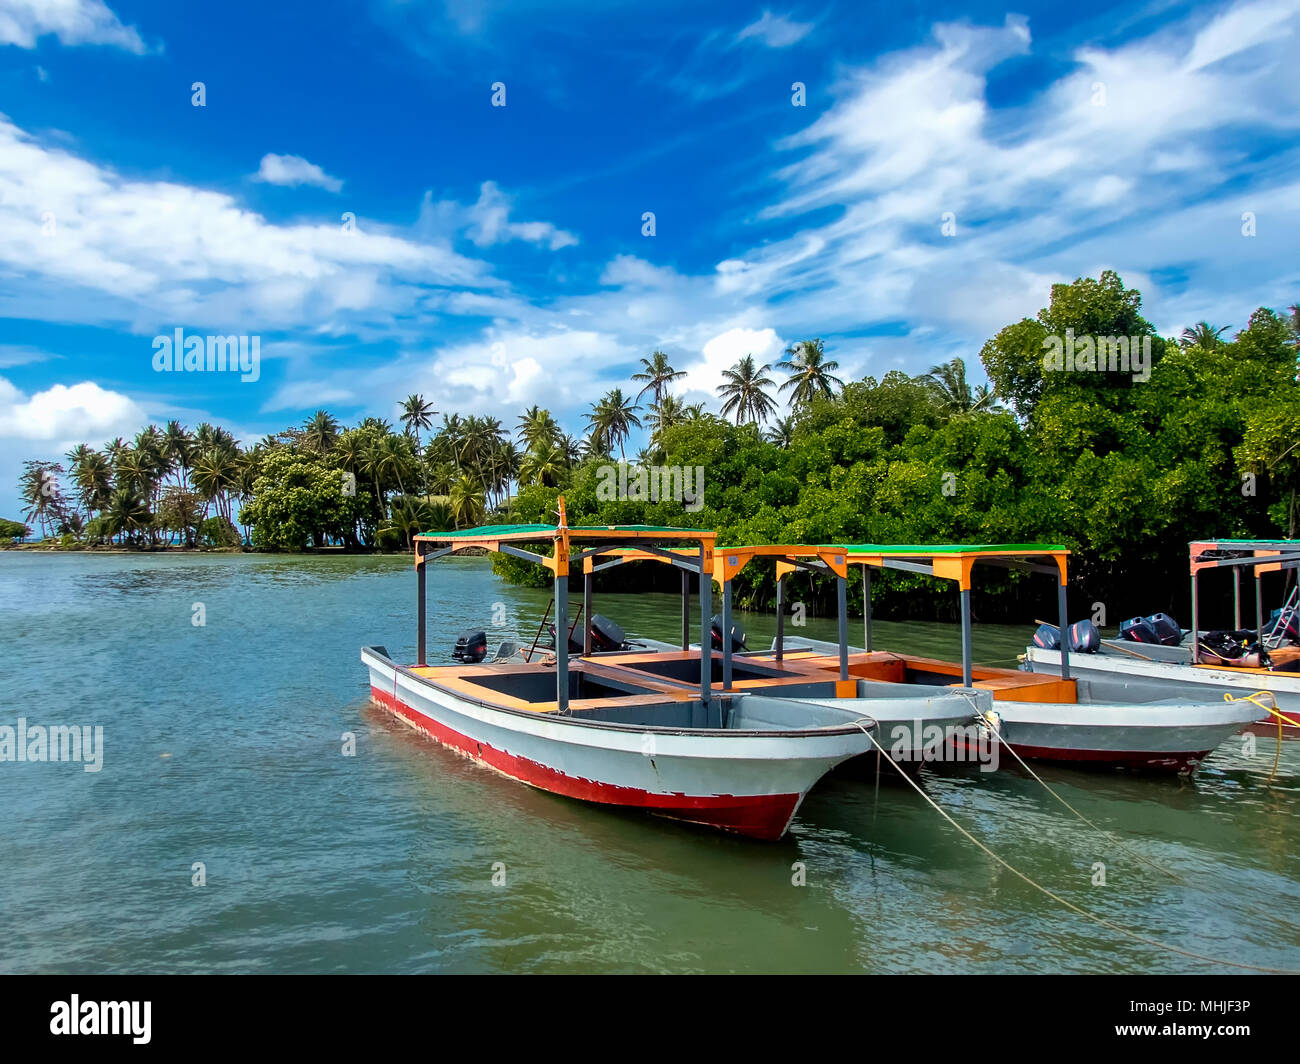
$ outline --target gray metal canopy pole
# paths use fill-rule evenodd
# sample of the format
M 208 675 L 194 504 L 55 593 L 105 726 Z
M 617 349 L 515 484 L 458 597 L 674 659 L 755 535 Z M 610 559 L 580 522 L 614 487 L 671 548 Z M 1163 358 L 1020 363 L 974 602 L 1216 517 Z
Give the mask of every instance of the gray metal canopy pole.
M 961 589 L 960 596 L 962 663 L 962 685 L 970 688 L 973 684 L 973 670 L 971 632 L 971 593 L 969 589 Z
M 730 580 L 723 580 L 723 660 L 722 677 L 724 690 L 730 690 L 732 685 L 732 584 Z
M 556 574 L 554 596 L 556 607 L 556 634 L 555 638 L 556 652 L 556 675 L 557 709 L 560 713 L 567 711 L 569 705 L 568 628 L 568 576 Z M 557 551 L 562 544 L 557 543 Z
M 1069 664 L 1069 633 L 1067 587 L 1065 583 L 1058 583 L 1058 607 L 1060 639 L 1061 673 L 1062 679 L 1066 680 L 1070 679 Z
M 1198 590 L 1198 573 L 1194 569 L 1190 577 L 1191 590 L 1191 610 L 1192 614 L 1191 643 L 1190 651 L 1192 665 L 1197 664 L 1199 659 L 1199 613 Z
M 784 581 L 779 575 L 776 582 L 776 610 L 777 614 L 776 623 L 775 654 L 775 659 L 778 663 L 782 661 L 783 655 L 784 603 Z
M 1234 581 L 1234 630 L 1241 630 L 1241 597 L 1240 574 L 1240 568 L 1233 568 L 1232 572 Z
M 689 635 L 690 627 L 689 598 L 690 600 L 689 573 L 684 568 L 681 572 L 681 592 L 682 596 L 681 607 L 681 648 L 683 652 L 688 652 L 690 643 Z
M 592 652 L 592 640 L 591 615 L 593 574 L 587 571 L 584 575 L 583 600 L 583 613 L 584 625 L 583 652 L 584 656 L 590 656 Z
M 426 571 L 427 563 L 424 557 L 423 543 L 417 541 L 416 545 L 417 561 L 417 665 L 423 667 L 426 663 Z
M 1261 574 L 1259 568 L 1253 568 L 1253 572 L 1255 579 L 1255 597 L 1257 640 L 1260 652 L 1264 651 L 1263 640 L 1263 625 L 1262 602 Z
M 700 552 L 699 589 L 701 616 L 701 669 L 700 692 L 701 700 L 705 708 L 705 716 L 707 721 L 707 708 L 710 702 L 711 674 L 712 667 L 710 622 L 711 606 L 711 588 L 712 576 L 708 569 L 708 545 L 701 545 Z
M 847 578 L 836 574 L 837 590 L 838 631 L 839 653 L 839 680 L 844 681 L 849 680 L 848 665 L 848 629 L 847 606 Z
M 864 648 L 868 653 L 872 650 L 871 627 L 871 585 L 870 566 L 864 564 L 863 569 L 864 622 Z

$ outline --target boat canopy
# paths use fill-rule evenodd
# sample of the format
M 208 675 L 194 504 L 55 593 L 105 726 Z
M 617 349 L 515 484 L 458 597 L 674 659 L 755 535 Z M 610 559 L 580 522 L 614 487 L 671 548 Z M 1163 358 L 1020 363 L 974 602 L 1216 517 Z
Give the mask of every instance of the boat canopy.
M 571 631 L 568 615 L 568 580 L 572 563 L 581 561 L 584 573 L 584 654 L 591 654 L 590 620 L 593 573 L 608 566 L 592 564 L 604 555 L 621 555 L 611 564 L 621 564 L 627 551 L 674 565 L 682 570 L 684 650 L 689 644 L 689 573 L 698 576 L 702 621 L 703 643 L 707 643 L 715 534 L 712 530 L 635 524 L 621 525 L 567 526 L 564 500 L 560 496 L 558 524 L 500 524 L 453 531 L 423 533 L 414 537 L 415 566 L 417 571 L 417 659 L 420 666 L 426 664 L 426 562 L 472 549 L 499 552 L 549 569 L 554 574 L 554 601 L 556 613 L 556 647 L 557 707 L 563 712 L 568 706 L 568 635 Z M 708 651 L 701 651 L 701 700 L 706 706 L 710 700 L 712 662 Z M 553 548 L 546 554 L 523 549 L 521 543 Z M 681 543 L 697 544 L 694 550 L 682 550 Z
M 753 545 L 717 548 L 714 553 L 714 575 L 723 588 L 724 627 L 729 625 L 731 579 L 755 558 L 775 558 L 776 564 L 778 626 L 776 648 L 778 661 L 782 657 L 784 600 L 783 577 L 797 569 L 829 571 L 836 577 L 839 621 L 840 679 L 848 680 L 847 619 L 847 579 L 849 565 L 863 567 L 864 627 L 864 650 L 872 651 L 870 569 L 891 569 L 952 580 L 958 584 L 961 602 L 963 685 L 971 686 L 973 670 L 970 598 L 974 565 L 983 564 L 1053 576 L 1057 582 L 1059 621 L 1063 637 L 1068 627 L 1066 593 L 1069 550 L 1062 545 L 1046 543 L 1020 543 L 1016 544 L 875 544 Z M 1061 677 L 1069 680 L 1068 645 L 1062 638 Z M 728 672 L 724 656 L 724 677 Z
M 1264 623 L 1261 578 L 1266 573 L 1300 569 L 1300 540 L 1272 540 L 1220 539 L 1190 542 L 1189 547 L 1192 616 L 1191 643 L 1195 663 L 1201 628 L 1199 592 L 1199 574 L 1206 569 L 1230 569 L 1233 576 L 1234 628 L 1242 631 L 1241 574 L 1244 569 L 1254 575 L 1255 623 L 1257 639 L 1262 647 L 1264 640 Z

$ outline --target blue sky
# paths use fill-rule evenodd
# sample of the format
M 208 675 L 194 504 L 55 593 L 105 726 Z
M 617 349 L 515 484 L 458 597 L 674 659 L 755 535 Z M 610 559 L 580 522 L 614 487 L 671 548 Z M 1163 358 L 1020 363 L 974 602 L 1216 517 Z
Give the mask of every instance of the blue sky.
M 689 373 L 681 391 L 710 401 L 721 371 L 749 352 L 771 362 L 791 341 L 820 335 L 847 377 L 926 369 L 958 354 L 976 369 L 983 340 L 1046 302 L 1050 284 L 1112 268 L 1143 292 L 1146 315 L 1167 335 L 1201 318 L 1240 329 L 1256 306 L 1300 301 L 1300 78 L 1300 0 L 1199 4 L 868 4 L 797 5 L 372 0 L 204 5 L 153 0 L 0 0 L 0 516 L 16 516 L 20 463 L 175 419 L 221 423 L 249 442 L 326 406 L 347 422 L 372 414 L 395 419 L 400 399 L 421 391 L 440 412 L 491 413 L 512 426 L 525 405 L 546 405 L 576 434 L 588 404 L 658 347 Z M 154 371 L 153 337 L 174 332 L 260 336 L 260 377 Z M 505 84 L 505 107 L 491 106 L 495 82 Z M 792 104 L 794 82 L 807 86 L 805 106 Z M 192 106 L 194 82 L 204 83 L 205 107 Z M 644 212 L 655 213 L 655 235 L 642 236 Z

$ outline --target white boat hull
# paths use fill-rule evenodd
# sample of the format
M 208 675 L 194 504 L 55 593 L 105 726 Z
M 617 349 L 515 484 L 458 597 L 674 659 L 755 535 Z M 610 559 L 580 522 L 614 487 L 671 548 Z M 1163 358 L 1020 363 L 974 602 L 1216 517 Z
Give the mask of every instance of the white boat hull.
M 839 763 L 875 748 L 849 714 L 824 712 L 819 716 L 834 723 L 808 728 L 779 728 L 771 730 L 664 728 L 586 720 L 577 715 L 521 711 L 478 702 L 446 690 L 397 665 L 372 648 L 364 648 L 361 659 L 369 667 L 372 699 L 439 742 L 509 777 L 557 794 L 604 804 L 630 807 L 763 839 L 780 838 L 812 786 Z
M 1213 750 L 1250 723 L 1253 707 L 1226 703 L 1070 704 L 997 701 L 993 709 L 1001 719 L 1001 738 L 1022 758 L 1130 768 L 1149 771 L 1190 772 Z
M 1161 696 L 1214 703 L 1223 701 L 1226 694 L 1238 699 L 1262 690 L 1272 694 L 1281 714 L 1300 722 L 1300 674 L 1272 672 L 1258 673 L 1164 661 L 1148 661 L 1115 653 L 1075 654 L 1069 657 L 1071 676 L 1105 685 L 1108 691 L 1128 689 L 1137 697 Z M 1026 659 L 1035 673 L 1060 674 L 1060 651 L 1029 646 Z M 1263 709 L 1248 703 L 1245 711 L 1253 714 L 1252 721 L 1261 725 L 1264 733 L 1276 733 L 1277 719 Z M 1286 738 L 1300 737 L 1300 729 L 1284 723 L 1283 732 Z

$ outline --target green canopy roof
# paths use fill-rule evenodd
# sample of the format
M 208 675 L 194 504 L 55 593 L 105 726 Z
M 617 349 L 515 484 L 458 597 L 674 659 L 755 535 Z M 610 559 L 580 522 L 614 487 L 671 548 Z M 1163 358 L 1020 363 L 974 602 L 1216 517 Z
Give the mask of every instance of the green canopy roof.
M 601 525 L 571 526 L 564 530 L 570 538 L 587 540 L 628 538 L 635 539 L 713 540 L 716 534 L 710 530 L 636 524 L 623 525 Z M 414 538 L 427 542 L 522 540 L 536 541 L 557 538 L 561 533 L 559 526 L 548 524 L 501 524 L 460 530 L 423 533 Z
M 830 544 L 825 546 L 851 554 L 944 556 L 963 554 L 1043 554 L 1068 552 L 1068 548 L 1058 544 L 1036 543 L 989 544 L 974 544 L 904 545 L 894 544 Z

